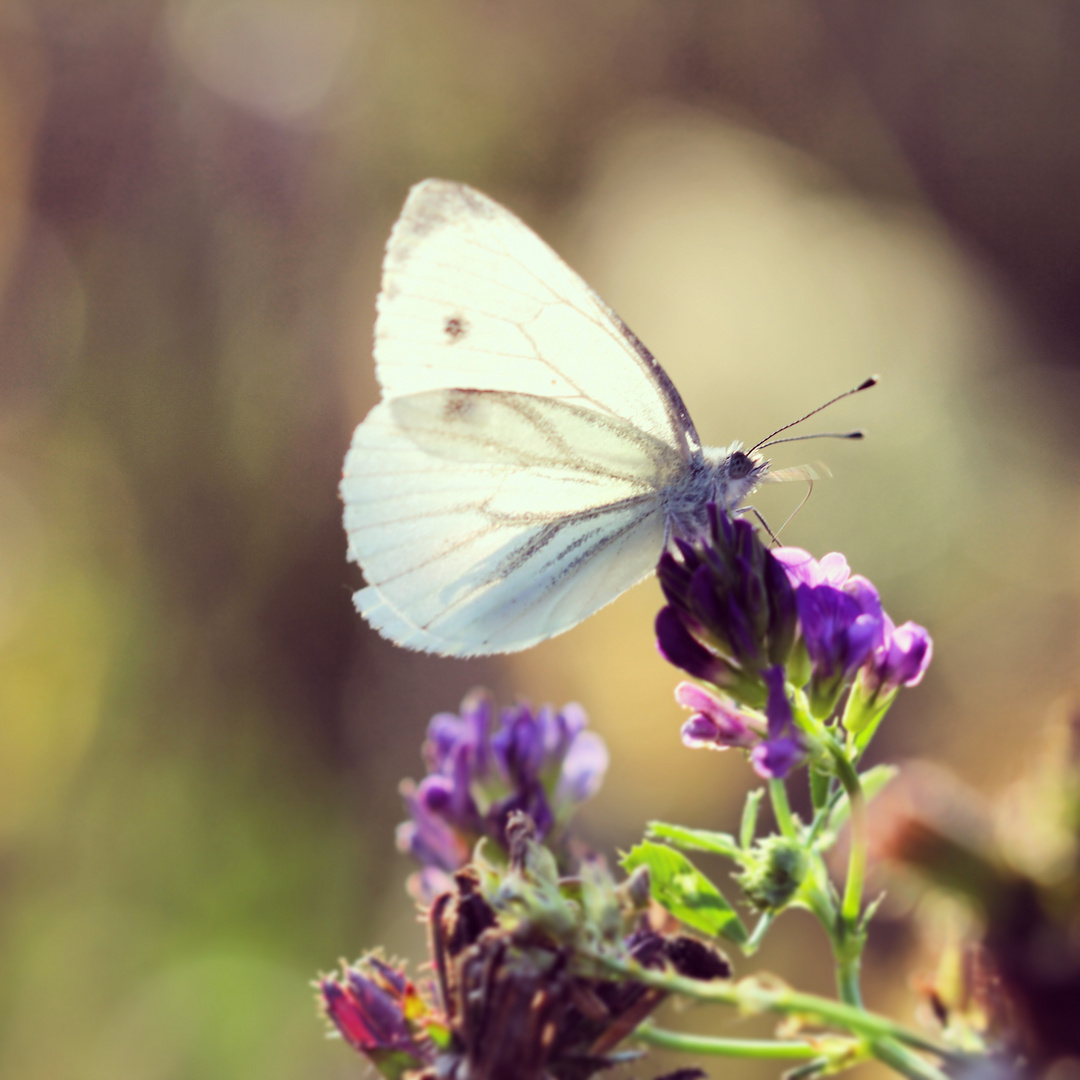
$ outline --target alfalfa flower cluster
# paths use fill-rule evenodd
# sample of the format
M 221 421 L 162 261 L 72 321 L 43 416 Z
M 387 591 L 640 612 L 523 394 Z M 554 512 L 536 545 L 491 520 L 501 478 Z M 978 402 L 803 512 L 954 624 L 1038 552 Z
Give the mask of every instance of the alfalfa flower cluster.
M 654 624 L 658 649 L 687 678 L 675 687 L 675 699 L 690 712 L 680 734 L 686 748 L 743 752 L 757 780 L 736 828 L 726 831 L 655 821 L 614 869 L 575 834 L 575 813 L 599 789 L 609 765 L 607 751 L 578 705 L 534 708 L 524 701 L 501 709 L 481 690 L 468 695 L 458 711 L 433 717 L 423 747 L 424 777 L 401 785 L 408 818 L 398 828 L 398 846 L 418 864 L 409 888 L 428 920 L 430 962 L 413 975 L 375 950 L 318 983 L 320 1001 L 336 1032 L 389 1080 L 583 1080 L 660 1045 L 695 1057 L 773 1057 L 800 1078 L 826 1075 L 872 1059 L 913 1080 L 939 1080 L 979 1064 L 1019 1075 L 1020 1057 L 993 1026 L 922 1030 L 865 1009 L 860 990 L 861 959 L 877 901 L 865 899 L 869 803 L 897 772 L 887 765 L 863 769 L 862 757 L 901 689 L 918 685 L 932 660 L 932 638 L 915 622 L 893 623 L 875 586 L 835 552 L 817 560 L 799 548 L 767 548 L 749 522 L 712 507 L 707 534 L 692 543 L 678 539 L 657 566 L 665 603 Z M 809 994 L 734 968 L 753 955 L 777 919 L 794 907 L 817 918 L 832 950 L 837 996 Z M 671 995 L 774 1014 L 783 1022 L 775 1040 L 688 1035 L 659 1028 L 652 1014 Z M 692 861 L 698 851 L 721 856 L 731 864 L 731 878 L 717 883 Z M 809 810 L 793 812 L 787 790 L 800 774 L 809 780 Z M 763 828 L 760 807 L 768 800 L 775 825 Z M 843 836 L 844 866 L 827 857 Z M 682 1080 L 703 1074 L 694 1064 L 676 1073 Z

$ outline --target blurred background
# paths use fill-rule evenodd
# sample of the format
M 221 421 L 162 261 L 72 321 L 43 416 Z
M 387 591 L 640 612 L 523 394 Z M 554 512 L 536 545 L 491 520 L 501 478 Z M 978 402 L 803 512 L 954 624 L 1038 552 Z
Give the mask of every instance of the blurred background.
M 1058 697 L 1076 681 L 1080 622 L 1080 123 L 1080 10 L 1068 3 L 805 0 L 410 0 L 7 0 L 0 10 L 0 898 L 0 1076 L 28 1080 L 335 1080 L 364 1074 L 363 1061 L 324 1035 L 308 980 L 379 942 L 418 963 L 424 937 L 401 887 L 409 868 L 392 846 L 400 777 L 422 774 L 418 745 L 428 718 L 483 682 L 504 700 L 581 701 L 612 749 L 612 771 L 581 827 L 607 853 L 633 842 L 650 817 L 731 829 L 753 775 L 738 757 L 684 751 L 670 670 L 656 656 L 650 629 L 660 592 L 651 580 L 566 636 L 515 658 L 465 663 L 406 653 L 377 638 L 354 614 L 336 486 L 351 431 L 378 397 L 369 348 L 383 244 L 411 183 L 434 174 L 473 183 L 521 215 L 597 288 L 662 360 L 708 442 L 752 441 L 875 371 L 883 385 L 836 408 L 821 427 L 865 426 L 868 441 L 778 448 L 778 465 L 825 459 L 832 471 L 784 535 L 818 555 L 837 548 L 878 584 L 890 614 L 929 626 L 938 652 L 925 684 L 901 697 L 873 756 L 936 758 L 987 792 L 1014 777 Z M 900 902 L 880 924 L 867 971 L 870 1004 L 910 1020 L 913 934 Z M 783 919 L 763 963 L 808 989 L 830 990 L 824 942 L 798 914 Z M 805 491 L 777 484 L 757 504 L 779 524 Z M 745 1020 L 699 1011 L 687 1019 L 696 1030 L 748 1033 Z M 778 1068 L 720 1065 L 713 1073 L 774 1076 Z

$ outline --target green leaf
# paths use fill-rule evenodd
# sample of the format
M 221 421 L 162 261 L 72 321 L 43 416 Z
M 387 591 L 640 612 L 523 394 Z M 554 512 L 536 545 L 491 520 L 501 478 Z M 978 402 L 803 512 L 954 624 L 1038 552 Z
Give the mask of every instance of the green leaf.
M 712 882 L 706 877 L 681 853 L 668 846 L 643 841 L 622 858 L 621 865 L 628 873 L 643 865 L 649 868 L 651 894 L 654 900 L 687 926 L 713 936 L 721 935 L 740 945 L 748 939 L 747 931 L 736 912 Z
M 812 766 L 808 769 L 812 803 L 815 811 L 823 809 L 828 804 L 831 775 Z
M 740 829 L 740 844 L 743 849 L 748 849 L 752 846 L 756 830 L 760 805 L 765 792 L 763 788 L 758 788 L 748 793 L 742 815 Z
M 869 924 L 886 897 L 886 893 L 882 892 L 867 905 L 863 913 L 859 926 L 859 932 L 865 935 L 868 933 Z
M 428 1020 L 424 1026 L 423 1031 L 432 1041 L 439 1050 L 446 1051 L 450 1050 L 453 1044 L 453 1034 L 448 1026 L 434 1020 Z
M 883 764 L 872 768 L 859 776 L 865 799 L 868 803 L 900 772 L 897 766 Z M 830 814 L 827 829 L 828 833 L 836 833 L 847 821 L 850 815 L 850 804 L 845 794 L 840 800 Z
M 740 847 L 730 834 L 688 828 L 661 822 L 654 821 L 647 824 L 646 835 L 654 839 L 661 839 L 680 849 L 703 851 L 734 858 L 740 854 Z

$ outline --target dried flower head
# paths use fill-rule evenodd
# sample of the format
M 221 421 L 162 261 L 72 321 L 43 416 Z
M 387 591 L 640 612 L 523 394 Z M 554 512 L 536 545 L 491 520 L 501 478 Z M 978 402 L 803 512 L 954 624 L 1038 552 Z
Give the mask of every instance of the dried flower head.
M 524 814 L 515 811 L 508 822 L 510 864 L 479 860 L 452 875 L 451 888 L 436 898 L 428 913 L 433 979 L 418 992 L 401 972 L 372 955 L 344 970 L 342 977 L 319 982 L 324 1011 L 350 1044 L 365 1055 L 387 1080 L 482 1080 L 582 1080 L 640 1054 L 636 1051 L 617 1053 L 617 1046 L 664 1000 L 665 992 L 607 971 L 599 961 L 605 957 L 704 981 L 728 978 L 732 972 L 725 958 L 708 944 L 682 934 L 656 932 L 641 915 L 638 875 L 617 886 L 601 860 L 590 862 L 576 879 L 559 878 L 551 853 L 538 840 L 536 825 Z

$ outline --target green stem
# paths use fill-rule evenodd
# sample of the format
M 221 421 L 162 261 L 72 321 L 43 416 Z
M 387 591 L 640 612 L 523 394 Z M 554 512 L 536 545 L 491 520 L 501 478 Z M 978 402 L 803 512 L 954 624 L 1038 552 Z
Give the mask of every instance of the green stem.
M 773 921 L 775 915 L 771 912 L 764 912 L 759 918 L 748 939 L 742 947 L 744 955 L 749 956 L 755 953 Z
M 831 818 L 833 812 L 844 795 L 842 786 L 834 782 L 830 790 L 828 801 L 824 807 L 817 811 L 812 822 L 806 838 L 808 845 L 814 844 L 818 839 Z
M 837 965 L 836 974 L 838 991 L 842 1001 L 853 1006 L 862 1007 L 860 981 L 861 955 L 856 951 L 849 949 L 843 949 L 835 951 Z
M 770 798 L 779 829 L 784 836 L 794 840 L 798 838 L 795 822 L 790 806 L 784 781 L 772 778 L 769 782 L 769 790 Z
M 737 983 L 725 980 L 703 981 L 643 968 L 636 964 L 595 955 L 594 960 L 607 970 L 640 983 L 680 995 L 699 1002 L 730 1005 L 749 1013 L 768 1012 L 791 1015 L 826 1026 L 838 1027 L 870 1039 L 890 1039 L 952 1061 L 965 1062 L 968 1058 L 895 1021 L 852 1005 L 782 987 L 765 986 L 750 979 Z
M 819 1057 L 821 1053 L 820 1048 L 803 1041 L 750 1040 L 691 1035 L 660 1028 L 647 1021 L 634 1030 L 633 1038 L 655 1047 L 691 1053 L 733 1057 L 767 1059 L 802 1059 Z
M 867 826 L 866 803 L 859 777 L 839 745 L 831 746 L 839 778 L 847 794 L 850 808 L 851 840 L 847 877 L 841 911 L 842 918 L 852 928 L 856 927 L 861 910 L 863 886 L 865 878 L 867 850 Z
M 864 936 L 860 922 L 868 845 L 866 803 L 860 780 L 843 749 L 834 739 L 827 744 L 834 760 L 837 775 L 848 798 L 850 818 L 850 848 L 846 881 L 837 925 L 830 935 L 835 959 L 838 991 L 842 1000 L 852 1006 L 862 1006 L 862 1000 L 859 980 Z
M 810 868 L 798 894 L 799 899 L 819 921 L 829 937 L 834 950 L 837 944 L 836 937 L 838 921 L 833 895 L 829 885 L 828 873 L 820 853 L 811 851 L 810 860 Z

